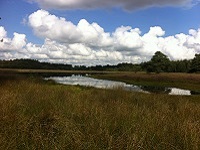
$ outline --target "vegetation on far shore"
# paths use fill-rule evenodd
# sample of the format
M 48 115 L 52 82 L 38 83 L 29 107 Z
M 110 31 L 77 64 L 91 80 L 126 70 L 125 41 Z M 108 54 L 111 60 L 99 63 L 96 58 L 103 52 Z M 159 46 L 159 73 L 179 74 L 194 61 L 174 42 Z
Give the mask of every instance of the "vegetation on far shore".
M 116 65 L 110 65 L 108 64 L 103 66 L 101 65 L 91 66 L 77 65 L 73 66 L 70 64 L 56 64 L 45 62 L 40 62 L 37 60 L 25 59 L 5 60 L 0 60 L 0 68 L 23 69 L 37 69 L 58 70 L 77 70 L 98 71 L 128 71 L 139 72 L 143 71 L 148 72 L 154 72 L 158 73 L 165 72 L 178 72 L 191 73 L 200 72 L 200 54 L 196 54 L 194 58 L 189 60 L 178 60 L 174 61 L 169 59 L 168 56 L 159 51 L 157 51 L 148 62 L 143 62 L 139 64 L 125 63 L 120 63 Z
M 51 81 L 45 81 L 38 77 L 21 75 L 14 75 L 10 73 L 2 73 L 0 76 L 0 137 L 0 149 L 68 149 L 108 149 L 161 150 L 200 150 L 200 105 L 199 96 L 174 96 L 159 94 L 148 94 L 126 91 L 119 88 L 111 90 L 99 89 L 76 86 L 67 86 L 56 84 Z M 194 77 L 199 83 L 199 77 L 182 74 L 171 76 L 167 76 L 167 74 L 160 74 L 159 77 L 162 83 L 164 77 L 168 81 L 173 81 L 184 82 L 190 78 L 191 86 L 194 82 Z M 115 75 L 110 76 L 131 81 L 134 78 L 129 75 L 122 74 Z M 139 75 L 138 80 L 142 79 L 151 80 L 157 80 L 156 74 L 148 77 Z
M 140 72 L 136 73 L 132 72 L 112 72 L 114 73 L 95 74 L 92 75 L 92 77 L 101 79 L 105 79 L 117 81 L 121 81 L 127 83 L 137 85 L 151 86 L 170 87 L 174 87 L 191 90 L 198 91 L 200 91 L 200 74 L 179 73 L 162 73 L 158 74 L 154 73 L 148 74 L 144 72 Z

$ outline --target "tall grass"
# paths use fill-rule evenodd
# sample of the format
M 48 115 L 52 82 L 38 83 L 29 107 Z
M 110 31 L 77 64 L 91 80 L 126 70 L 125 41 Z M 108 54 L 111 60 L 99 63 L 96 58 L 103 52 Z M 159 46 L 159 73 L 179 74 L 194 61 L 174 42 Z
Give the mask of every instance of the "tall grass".
M 200 104 L 198 96 L 173 96 L 154 94 L 137 93 L 125 91 L 121 89 L 107 90 L 69 86 L 58 85 L 53 83 L 45 83 L 34 78 L 19 78 L 21 79 L 8 80 L 0 84 L 0 149 L 47 149 L 114 149 L 134 149 L 157 150 L 161 149 L 174 150 L 200 150 Z

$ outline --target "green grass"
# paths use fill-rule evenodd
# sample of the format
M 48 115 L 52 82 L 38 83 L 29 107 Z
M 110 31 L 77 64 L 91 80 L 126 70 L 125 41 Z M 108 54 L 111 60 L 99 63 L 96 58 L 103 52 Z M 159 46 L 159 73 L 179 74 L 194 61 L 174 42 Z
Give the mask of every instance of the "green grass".
M 52 82 L 46 82 L 34 77 L 16 77 L 12 79 L 5 75 L 0 82 L 0 149 L 6 150 L 21 149 L 43 149 L 47 150 L 52 149 L 105 149 L 164 150 L 200 150 L 200 103 L 199 96 L 173 96 L 158 94 L 148 94 L 125 91 L 121 89 L 108 90 L 70 86 L 59 85 Z

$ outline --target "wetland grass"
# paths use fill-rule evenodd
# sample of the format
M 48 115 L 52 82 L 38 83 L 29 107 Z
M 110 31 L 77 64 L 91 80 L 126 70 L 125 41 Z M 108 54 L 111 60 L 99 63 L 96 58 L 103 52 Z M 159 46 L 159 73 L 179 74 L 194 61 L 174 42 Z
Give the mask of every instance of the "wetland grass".
M 154 73 L 148 74 L 144 72 L 132 73 L 134 72 L 122 72 L 116 73 L 112 72 L 114 73 L 108 73 L 97 75 L 93 75 L 93 77 L 101 79 L 107 79 L 116 81 L 120 81 L 131 84 L 139 85 L 143 85 L 167 87 L 175 87 L 184 89 L 195 90 L 200 91 L 200 74 L 179 73 L 162 73 L 158 74 Z
M 148 94 L 125 91 L 119 88 L 111 90 L 88 88 L 77 86 L 69 86 L 59 85 L 52 82 L 43 81 L 34 77 L 17 77 L 11 80 L 8 77 L 0 82 L 0 149 L 47 149 L 92 149 L 132 149 L 137 150 L 141 149 L 148 150 L 200 150 L 200 103 L 199 96 L 173 96 L 158 94 Z

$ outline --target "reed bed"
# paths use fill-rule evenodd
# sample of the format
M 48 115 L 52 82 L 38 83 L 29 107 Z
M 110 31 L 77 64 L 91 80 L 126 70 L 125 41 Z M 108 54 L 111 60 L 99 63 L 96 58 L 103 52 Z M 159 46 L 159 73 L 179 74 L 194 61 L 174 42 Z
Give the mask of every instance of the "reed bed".
M 77 86 L 69 86 L 59 85 L 49 81 L 49 82 L 33 77 L 20 77 L 12 80 L 7 79 L 0 83 L 0 149 L 6 150 L 23 149 L 42 149 L 46 150 L 53 149 L 82 149 L 89 149 L 93 150 L 98 149 L 102 149 L 109 150 L 114 149 L 147 150 L 200 150 L 200 105 L 199 96 L 173 96 L 158 94 L 149 94 L 125 91 L 120 88 L 109 90 L 89 88 Z

